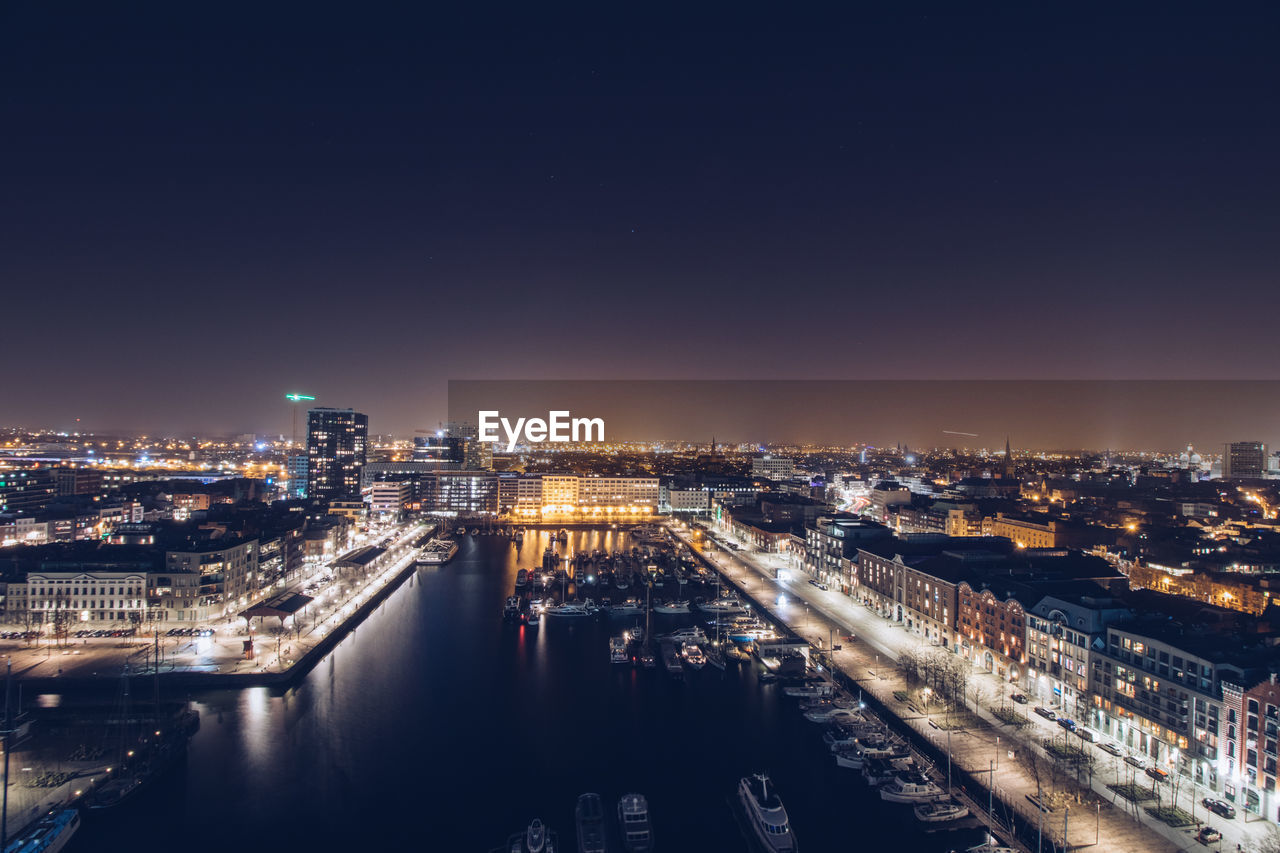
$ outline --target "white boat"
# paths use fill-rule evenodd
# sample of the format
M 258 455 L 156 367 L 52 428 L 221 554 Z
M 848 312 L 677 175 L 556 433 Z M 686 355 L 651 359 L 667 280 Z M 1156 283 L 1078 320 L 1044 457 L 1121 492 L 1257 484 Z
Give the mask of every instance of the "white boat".
M 672 602 L 656 604 L 653 609 L 655 613 L 664 614 L 687 614 L 691 612 L 688 601 L 674 601 Z
M 803 697 L 807 698 L 831 696 L 834 692 L 834 685 L 828 681 L 819 681 L 803 684 L 786 686 L 783 691 L 786 696 L 793 697 Z
M 914 812 L 917 819 L 925 823 L 942 823 L 967 817 L 970 812 L 967 806 L 950 799 L 944 799 L 915 805 Z
M 619 664 L 623 664 L 628 663 L 630 659 L 627 650 L 627 640 L 623 637 L 619 636 L 610 638 L 610 659 L 612 663 Z
M 584 604 L 573 602 L 567 602 L 560 605 L 546 608 L 544 612 L 547 616 L 560 617 L 578 617 L 590 615 L 590 612 Z
M 910 759 L 910 752 L 900 745 L 890 744 L 882 738 L 871 738 L 867 739 L 857 738 L 854 743 L 838 748 L 836 752 L 836 760 L 837 766 L 853 769 L 863 769 L 869 761 L 880 760 L 889 762 L 891 767 L 897 761 Z
M 804 712 L 803 716 L 809 721 L 814 722 L 859 723 L 865 721 L 864 717 L 856 711 L 848 708 L 829 706 L 829 707 L 813 709 Z
M 708 602 L 704 602 L 698 605 L 700 610 L 707 613 L 722 615 L 736 615 L 745 614 L 749 612 L 735 596 L 727 596 Z
M 640 794 L 633 793 L 622 796 L 618 806 L 618 815 L 624 849 L 630 853 L 647 853 L 653 849 L 653 839 L 646 798 Z
M 748 821 L 757 839 L 767 851 L 774 853 L 795 853 L 798 849 L 784 805 L 774 790 L 771 780 L 763 773 L 740 779 L 738 792 Z
M 11 840 L 5 848 L 5 853 L 57 853 L 63 849 L 79 829 L 80 823 L 79 811 L 74 806 L 51 811 L 22 834 Z
M 1019 853 L 1016 848 L 1001 845 L 994 841 L 989 841 L 966 849 L 965 853 Z
M 436 565 L 445 563 L 457 553 L 458 549 L 456 542 L 448 539 L 432 539 L 421 549 L 417 562 Z
M 637 599 L 629 598 L 620 604 L 612 605 L 608 610 L 610 617 L 627 617 L 639 615 L 643 613 L 643 608 Z
M 676 643 L 697 643 L 699 644 L 707 642 L 707 636 L 701 629 L 696 627 L 690 627 L 682 628 L 674 632 L 661 636 L 661 639 L 670 640 Z
M 707 659 L 701 648 L 697 645 L 692 643 L 685 643 L 682 649 L 682 654 L 687 664 L 695 669 L 700 669 L 706 664 Z
M 881 799 L 889 802 L 912 803 L 920 803 L 930 801 L 944 796 L 944 791 L 927 777 L 920 773 L 901 772 L 879 790 Z
M 511 840 L 510 853 L 555 853 L 556 848 L 553 839 L 545 826 L 540 819 L 535 818 L 531 823 L 524 834 L 516 836 Z

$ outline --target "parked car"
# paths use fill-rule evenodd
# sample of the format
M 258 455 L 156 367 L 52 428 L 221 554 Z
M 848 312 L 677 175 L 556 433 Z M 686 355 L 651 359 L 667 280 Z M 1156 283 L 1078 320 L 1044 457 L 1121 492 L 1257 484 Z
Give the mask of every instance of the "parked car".
M 1075 721 L 1071 719 L 1063 717 L 1059 717 L 1055 719 L 1059 726 L 1071 732 L 1075 732 L 1077 729 L 1077 725 Z
M 1234 819 L 1236 815 L 1236 810 L 1230 803 L 1220 800 L 1212 798 L 1204 798 L 1201 803 L 1207 809 L 1224 818 L 1230 819 Z
M 1089 742 L 1094 742 L 1095 740 L 1094 734 L 1088 729 L 1080 727 L 1074 730 L 1075 734 L 1084 741 Z
M 1112 755 L 1118 757 L 1123 756 L 1123 751 L 1115 744 L 1108 742 L 1098 744 L 1099 749 Z
M 1207 826 L 1203 826 L 1197 834 L 1197 840 L 1206 845 L 1220 841 L 1222 837 L 1221 832 L 1214 828 Z
M 1136 768 L 1143 769 L 1146 765 L 1146 761 L 1142 756 L 1129 755 L 1124 758 L 1125 762 Z
M 1047 708 L 1041 706 L 1037 706 L 1032 710 L 1037 714 L 1049 720 L 1056 720 L 1057 716 L 1055 712 Z
M 1011 695 L 1010 699 L 1014 702 L 1020 704 L 1027 704 L 1029 700 L 1026 694 L 1016 693 Z
M 1164 781 L 1168 779 L 1169 775 L 1168 771 L 1158 767 L 1150 766 L 1144 769 L 1145 774 L 1158 781 Z
M 812 585 L 826 592 L 829 588 L 828 585 L 815 579 L 812 579 L 808 582 Z

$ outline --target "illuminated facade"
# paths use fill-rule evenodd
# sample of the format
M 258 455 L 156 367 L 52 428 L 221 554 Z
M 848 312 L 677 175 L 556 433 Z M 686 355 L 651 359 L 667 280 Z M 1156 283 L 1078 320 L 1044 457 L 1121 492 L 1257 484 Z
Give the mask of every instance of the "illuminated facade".
M 368 433 L 368 416 L 349 409 L 317 408 L 308 411 L 308 436 L 307 441 L 308 469 L 307 496 L 314 500 L 359 499 L 361 490 L 361 473 L 365 464 Z

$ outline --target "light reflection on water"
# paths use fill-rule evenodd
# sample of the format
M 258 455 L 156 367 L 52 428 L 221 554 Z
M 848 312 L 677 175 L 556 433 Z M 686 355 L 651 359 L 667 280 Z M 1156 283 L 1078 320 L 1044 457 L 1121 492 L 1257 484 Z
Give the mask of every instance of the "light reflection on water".
M 630 789 L 648 794 L 662 850 L 739 850 L 743 848 L 728 803 L 739 776 L 762 769 L 772 772 L 807 850 L 845 849 L 855 836 L 866 848 L 932 852 L 976 844 L 978 838 L 920 834 L 907 809 L 887 808 L 851 772 L 835 769 L 816 732 L 771 686 L 763 690 L 747 670 L 701 670 L 680 685 L 661 672 L 609 664 L 607 638 L 625 626 L 606 621 L 545 619 L 540 628 L 502 625 L 501 610 L 519 568 L 537 568 L 555 530 L 529 530 L 519 552 L 500 537 L 463 537 L 456 559 L 402 587 L 294 689 L 274 693 L 267 688 L 211 692 L 198 697 L 202 721 L 184 771 L 115 815 L 92 816 L 69 850 L 76 853 L 128 847 L 132 851 L 209 851 L 282 848 L 315 851 L 399 847 L 408 850 L 487 851 L 538 815 L 561 832 L 561 849 L 572 848 L 573 806 L 578 793 L 597 790 L 609 806 Z M 624 530 L 572 531 L 568 551 L 619 550 L 630 546 Z M 653 626 L 660 632 L 690 623 L 692 617 L 662 617 Z

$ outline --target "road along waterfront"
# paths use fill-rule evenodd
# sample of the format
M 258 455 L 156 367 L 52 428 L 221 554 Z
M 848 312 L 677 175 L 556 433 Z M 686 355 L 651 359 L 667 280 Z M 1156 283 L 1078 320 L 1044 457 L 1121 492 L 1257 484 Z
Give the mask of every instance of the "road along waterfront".
M 808 577 L 783 556 L 754 553 L 744 542 L 729 550 L 677 523 L 672 529 L 735 586 L 754 599 L 774 619 L 815 646 L 828 648 L 827 657 L 849 678 L 945 756 L 947 736 L 926 713 L 903 703 L 894 695 L 908 688 L 896 665 L 901 650 L 918 648 L 922 642 L 837 591 L 824 591 L 808 583 Z M 1001 800 L 1005 815 L 1016 814 L 1025 827 L 1031 827 L 1030 848 L 1061 846 L 1065 823 L 1072 848 L 1096 845 L 1099 850 L 1206 850 L 1195 838 L 1195 828 L 1176 830 L 1140 811 L 1137 815 L 1105 785 L 1125 775 L 1119 761 L 1101 761 L 1091 781 L 1093 793 L 1106 802 L 1101 806 L 1045 813 L 1031 803 L 1038 787 L 1023 762 L 1015 758 L 1016 750 L 1032 750 L 1047 761 L 1041 740 L 1063 734 L 1056 725 L 1030 714 L 1025 729 L 1012 728 L 996 718 L 987 707 L 968 703 L 968 709 L 981 723 L 951 735 L 951 758 L 982 789 L 975 798 L 985 810 L 989 798 L 999 814 Z M 1248 849 L 1250 827 L 1239 821 L 1213 821 L 1213 825 L 1236 838 Z M 730 539 L 728 532 L 716 530 L 714 535 L 722 545 Z M 830 652 L 833 637 L 843 648 Z M 985 789 L 994 777 L 995 792 Z

